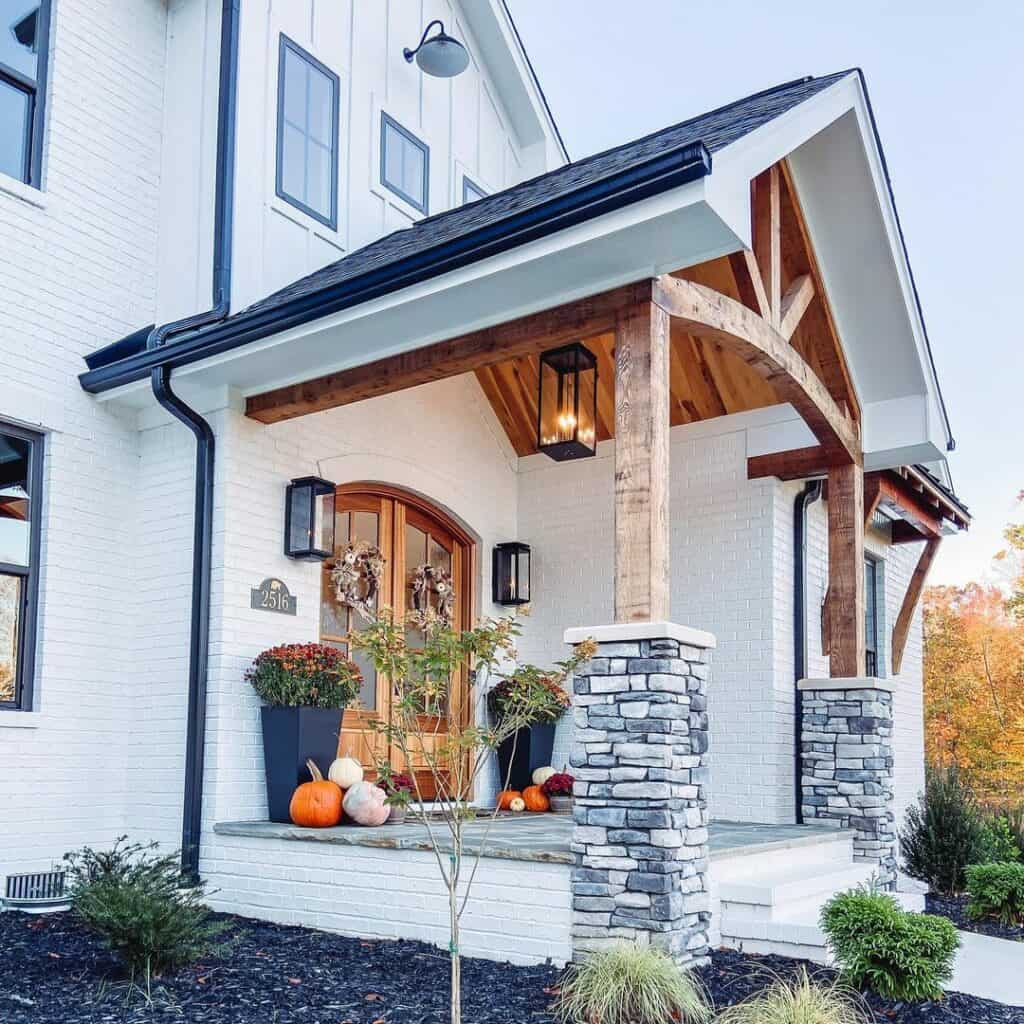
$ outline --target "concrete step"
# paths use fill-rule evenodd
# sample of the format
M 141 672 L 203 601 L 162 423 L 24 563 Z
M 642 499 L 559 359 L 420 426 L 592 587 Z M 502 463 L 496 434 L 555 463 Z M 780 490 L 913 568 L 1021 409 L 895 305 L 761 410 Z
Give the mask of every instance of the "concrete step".
M 720 880 L 718 886 L 718 896 L 722 903 L 751 905 L 775 909 L 783 906 L 810 901 L 819 896 L 826 898 L 834 893 L 846 890 L 869 881 L 874 870 L 873 864 L 852 862 L 836 864 L 815 864 L 777 867 L 753 873 L 749 876 Z

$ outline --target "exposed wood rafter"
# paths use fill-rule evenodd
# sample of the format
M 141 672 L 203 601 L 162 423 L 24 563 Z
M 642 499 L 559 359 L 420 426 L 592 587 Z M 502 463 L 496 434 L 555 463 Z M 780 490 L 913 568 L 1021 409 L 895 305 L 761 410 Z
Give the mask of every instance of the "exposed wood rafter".
M 782 298 L 779 331 L 787 340 L 791 339 L 796 329 L 814 297 L 815 291 L 813 280 L 809 274 L 804 274 L 794 280 Z

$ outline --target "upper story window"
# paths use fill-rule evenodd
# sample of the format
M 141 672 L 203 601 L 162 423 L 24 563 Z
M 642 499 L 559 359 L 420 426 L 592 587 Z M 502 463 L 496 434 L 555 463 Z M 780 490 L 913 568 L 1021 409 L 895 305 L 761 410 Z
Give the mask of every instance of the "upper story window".
M 864 565 L 865 579 L 865 672 L 868 677 L 879 677 L 880 627 L 878 602 L 881 567 L 879 561 L 866 556 Z
M 381 183 L 401 197 L 412 206 L 424 214 L 428 213 L 429 150 L 427 146 L 385 113 L 382 114 L 381 159 Z
M 488 193 L 471 179 L 467 175 L 463 175 L 462 182 L 462 204 L 470 203 L 485 197 Z
M 278 113 L 276 191 L 281 198 L 333 229 L 337 227 L 338 146 L 339 126 L 339 79 L 337 75 L 283 34 L 280 41 L 278 85 Z
M 43 439 L 40 434 L 0 424 L 0 708 L 28 710 L 32 707 L 33 664 L 40 542 Z
M 29 0 L 0 0 L 0 173 L 38 187 L 41 176 L 45 86 L 49 28 L 50 0 L 33 3 Z

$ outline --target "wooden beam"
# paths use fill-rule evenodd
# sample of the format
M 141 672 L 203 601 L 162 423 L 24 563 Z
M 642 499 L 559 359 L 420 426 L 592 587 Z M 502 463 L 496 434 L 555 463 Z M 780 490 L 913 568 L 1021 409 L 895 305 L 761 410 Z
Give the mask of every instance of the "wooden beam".
M 689 334 L 712 341 L 725 350 L 734 352 L 771 384 L 780 401 L 789 401 L 805 421 L 830 458 L 860 464 L 861 452 L 858 427 L 838 406 L 823 383 L 793 347 L 768 323 L 739 302 L 702 285 L 669 276 L 661 276 L 655 281 L 654 298 Z
M 924 495 L 916 494 L 903 479 L 896 475 L 885 472 L 869 475 L 876 480 L 880 495 L 880 502 L 897 515 L 915 531 L 917 536 L 907 536 L 905 540 L 918 540 L 942 537 L 941 517 L 937 511 L 930 507 Z M 899 542 L 895 536 L 893 542 Z
M 851 464 L 829 470 L 828 481 L 829 635 L 830 676 L 834 678 L 848 678 L 864 676 L 865 667 L 864 503 L 864 484 L 863 471 L 859 466 Z
M 823 447 L 819 445 L 747 458 L 747 479 L 775 477 L 781 480 L 793 480 L 826 474 L 830 463 Z
M 273 423 L 409 388 L 542 351 L 551 347 L 613 330 L 618 313 L 650 298 L 652 283 L 645 280 L 534 314 L 300 383 L 248 397 L 245 415 L 264 423 Z
M 892 675 L 900 675 L 911 624 L 929 572 L 941 542 L 940 538 L 932 538 L 927 541 L 910 580 L 892 634 Z
M 745 249 L 737 253 L 730 254 L 729 260 L 740 299 L 745 305 L 767 321 L 771 319 L 771 309 L 756 256 L 751 250 Z
M 668 620 L 669 616 L 669 539 L 668 516 L 669 435 L 669 317 L 662 308 L 651 302 L 644 302 L 620 314 L 615 345 L 615 564 L 614 597 L 616 622 Z
M 791 340 L 794 333 L 815 294 L 814 282 L 809 274 L 804 274 L 796 278 L 787 290 L 781 301 L 781 307 L 779 331 L 787 340 Z
M 769 312 L 765 317 L 774 327 L 778 328 L 781 318 L 781 206 L 780 173 L 778 165 L 774 165 L 755 179 L 753 201 L 753 249 L 767 296 Z

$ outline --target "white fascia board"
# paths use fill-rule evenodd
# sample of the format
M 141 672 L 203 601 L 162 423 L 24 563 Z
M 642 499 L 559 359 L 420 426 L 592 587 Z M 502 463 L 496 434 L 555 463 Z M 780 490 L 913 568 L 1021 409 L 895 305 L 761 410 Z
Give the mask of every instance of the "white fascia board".
M 503 104 L 510 116 L 518 139 L 526 147 L 545 140 L 559 155 L 561 163 L 568 163 L 568 158 L 546 104 L 540 92 L 517 34 L 501 0 L 466 0 L 457 7 L 458 15 L 470 28 L 475 46 L 497 87 Z
M 174 380 L 185 396 L 190 377 L 204 390 L 226 385 L 250 395 L 356 366 L 520 317 L 619 286 L 717 257 L 736 249 L 736 236 L 705 201 L 705 177 L 455 271 L 176 370 Z M 151 400 L 148 381 L 141 381 L 96 396 L 101 400 L 143 405 Z
M 867 404 L 862 409 L 864 468 L 869 471 L 885 469 L 923 462 L 927 463 L 944 459 L 945 435 L 940 413 L 929 395 L 913 395 Z

